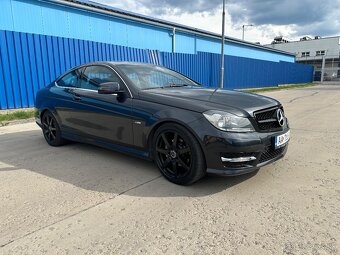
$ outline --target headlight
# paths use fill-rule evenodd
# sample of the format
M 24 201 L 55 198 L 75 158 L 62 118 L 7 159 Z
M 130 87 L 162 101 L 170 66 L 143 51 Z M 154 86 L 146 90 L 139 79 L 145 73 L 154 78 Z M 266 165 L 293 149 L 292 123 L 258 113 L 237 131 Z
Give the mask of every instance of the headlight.
M 214 110 L 210 110 L 208 111 L 203 113 L 203 114 L 208 121 L 217 128 L 224 131 L 237 132 L 252 132 L 255 130 L 254 129 L 248 118 L 239 117 L 235 115 L 226 112 Z

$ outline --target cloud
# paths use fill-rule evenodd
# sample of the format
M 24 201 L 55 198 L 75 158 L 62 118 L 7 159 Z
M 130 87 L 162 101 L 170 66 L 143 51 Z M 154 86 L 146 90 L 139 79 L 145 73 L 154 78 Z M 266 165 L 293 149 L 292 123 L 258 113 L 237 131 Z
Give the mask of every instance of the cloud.
M 178 0 L 162 0 L 158 1 L 150 0 L 140 0 L 137 2 L 139 2 L 145 6 L 148 6 L 155 11 L 160 13 L 161 14 L 165 14 L 169 11 L 175 9 L 179 10 L 180 13 L 185 12 L 189 13 L 198 12 L 210 12 L 215 10 L 220 7 L 220 6 L 222 2 L 219 0 L 209 0 L 211 1 L 203 0 L 188 1 Z
M 158 1 L 150 0 L 137 0 L 135 1 L 131 0 L 121 1 L 121 2 L 113 0 L 92 0 L 92 1 L 110 5 L 123 9 L 144 9 L 144 11 L 154 16 L 171 15 L 180 15 L 184 13 L 212 13 L 221 8 L 222 2 L 219 0 L 213 0 L 209 1 L 205 0 L 185 1 L 181 0 L 156 0 Z
M 250 1 L 244 0 L 230 0 L 229 3 L 231 7 L 229 11 L 233 22 L 238 23 L 242 22 L 246 20 L 255 24 L 256 25 L 292 25 L 296 27 L 296 33 L 301 35 L 306 34 L 314 34 L 333 35 L 340 32 L 339 24 L 340 20 L 339 16 L 340 10 L 340 0 L 325 0 L 321 1 L 309 0 L 282 0 L 278 1 L 274 0 L 254 0 Z M 232 8 L 234 4 L 239 8 Z
M 226 0 L 226 23 L 227 35 L 234 37 L 240 38 L 242 34 L 242 24 L 254 24 L 254 27 L 248 27 L 246 33 L 246 39 L 254 42 L 259 41 L 262 43 L 270 43 L 273 38 L 278 35 L 282 35 L 289 39 L 297 39 L 302 36 L 307 35 L 315 35 L 328 36 L 340 34 L 340 0 L 325 0 L 321 1 L 309 0 Z M 123 9 L 187 25 L 217 33 L 221 33 L 221 14 L 222 0 L 195 0 L 190 1 L 176 0 L 127 0 L 123 1 L 111 0 L 91 0 Z
M 243 12 L 239 12 L 239 10 L 230 12 L 234 21 L 238 21 L 239 19 L 246 18 L 257 25 L 271 24 L 274 25 L 282 25 L 295 24 L 302 25 L 322 20 L 327 14 L 331 12 L 333 0 L 324 0 L 318 3 L 314 0 L 282 0 L 278 1 L 274 0 L 254 0 L 250 1 L 244 0 L 232 0 L 228 3 L 239 5 Z

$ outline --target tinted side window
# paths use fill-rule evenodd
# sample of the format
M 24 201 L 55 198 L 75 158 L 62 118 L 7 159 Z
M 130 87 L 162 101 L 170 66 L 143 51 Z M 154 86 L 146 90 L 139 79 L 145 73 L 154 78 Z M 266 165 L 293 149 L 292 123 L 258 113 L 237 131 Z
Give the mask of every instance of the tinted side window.
M 77 70 L 75 70 L 67 74 L 63 77 L 57 82 L 58 85 L 64 87 L 77 87 L 77 85 L 79 77 L 79 71 Z
M 106 67 L 102 66 L 87 66 L 81 76 L 79 87 L 83 89 L 97 90 L 101 83 L 112 82 L 120 82 L 120 79 L 113 71 Z

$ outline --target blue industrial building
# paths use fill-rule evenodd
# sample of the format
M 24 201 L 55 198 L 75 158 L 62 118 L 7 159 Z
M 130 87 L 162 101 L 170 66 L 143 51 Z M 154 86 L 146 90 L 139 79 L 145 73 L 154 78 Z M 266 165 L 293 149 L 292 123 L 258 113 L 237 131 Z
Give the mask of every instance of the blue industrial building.
M 29 107 L 34 105 L 34 96 L 37 90 L 50 82 L 63 72 L 70 68 L 85 62 L 101 60 L 128 60 L 161 64 L 180 71 L 197 80 L 207 86 L 216 86 L 218 82 L 219 57 L 221 36 L 217 34 L 190 27 L 133 13 L 110 7 L 86 0 L 1 0 L 0 21 L 0 109 Z M 307 82 L 312 80 L 313 70 L 310 66 L 295 64 L 295 56 L 289 53 L 261 46 L 232 38 L 226 37 L 225 41 L 226 67 L 225 72 L 226 80 L 224 84 L 226 88 L 237 88 L 271 86 L 283 83 L 292 83 Z
M 143 49 L 153 49 L 165 52 L 173 52 L 194 54 L 198 52 L 203 52 L 220 53 L 220 35 L 185 26 L 132 13 L 85 0 L 1 0 L 0 18 L 0 29 L 5 30 L 79 39 Z M 281 61 L 294 62 L 295 58 L 292 54 L 276 50 L 269 49 L 265 47 L 231 38 L 226 37 L 226 46 L 225 51 L 227 55 L 259 59 L 273 61 Z

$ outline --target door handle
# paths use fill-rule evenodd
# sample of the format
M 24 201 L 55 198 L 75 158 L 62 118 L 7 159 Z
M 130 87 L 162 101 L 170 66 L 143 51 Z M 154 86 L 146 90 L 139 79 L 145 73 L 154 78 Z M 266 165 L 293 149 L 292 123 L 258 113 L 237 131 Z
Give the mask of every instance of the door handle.
M 73 100 L 76 101 L 81 101 L 81 96 L 77 94 L 74 94 L 73 96 Z

